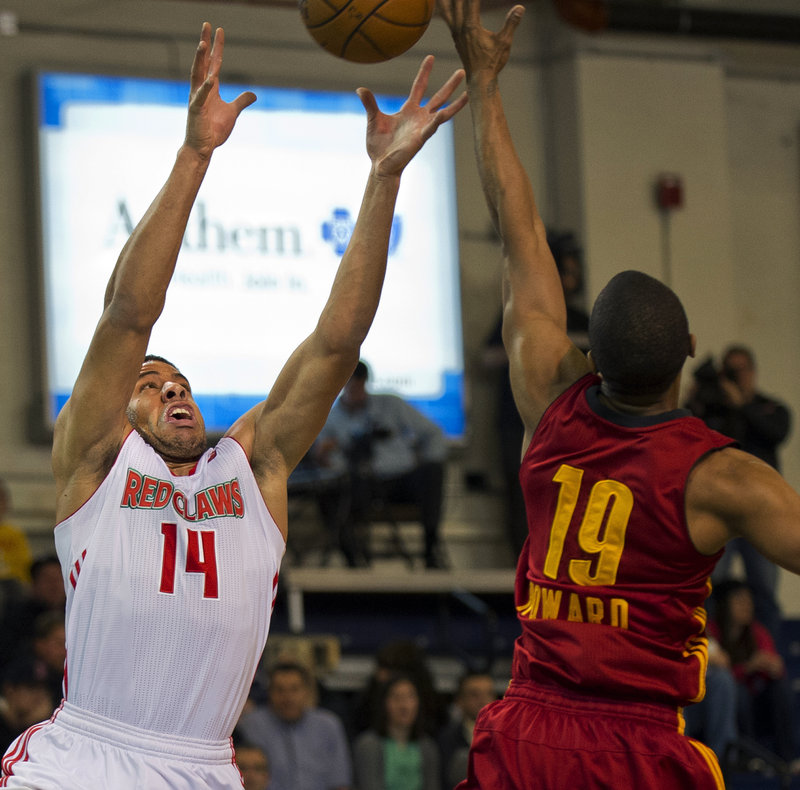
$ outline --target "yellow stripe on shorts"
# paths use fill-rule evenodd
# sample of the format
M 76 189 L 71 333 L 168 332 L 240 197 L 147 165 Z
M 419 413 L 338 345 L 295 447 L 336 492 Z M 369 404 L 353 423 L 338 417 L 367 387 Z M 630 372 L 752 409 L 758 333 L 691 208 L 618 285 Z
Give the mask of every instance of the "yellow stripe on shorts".
M 708 766 L 711 772 L 718 790 L 725 790 L 725 785 L 721 769 L 717 758 L 713 750 L 696 740 L 689 738 L 689 742 L 702 755 Z

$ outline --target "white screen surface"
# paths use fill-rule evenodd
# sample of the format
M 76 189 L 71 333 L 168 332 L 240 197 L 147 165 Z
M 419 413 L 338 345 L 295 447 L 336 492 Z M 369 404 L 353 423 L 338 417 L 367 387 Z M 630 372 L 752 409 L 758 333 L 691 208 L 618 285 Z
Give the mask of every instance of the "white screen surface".
M 165 309 L 153 332 L 149 351 L 171 359 L 188 376 L 210 432 L 224 432 L 244 410 L 264 398 L 292 350 L 312 331 L 324 303 L 359 208 L 369 166 L 365 145 L 365 114 L 357 95 L 252 87 L 259 100 L 241 115 L 229 141 L 216 152 L 189 221 Z M 165 180 L 183 136 L 188 85 L 178 82 L 57 73 L 39 74 L 39 151 L 46 345 L 46 398 L 50 423 L 68 397 L 101 312 L 105 287 L 121 248 Z M 436 133 L 405 171 L 396 209 L 386 282 L 378 313 L 361 353 L 372 369 L 372 390 L 395 392 L 416 405 L 456 440 L 464 435 L 463 372 L 452 130 L 447 124 Z M 396 111 L 404 99 L 377 97 L 384 112 Z M 232 99 L 244 86 L 227 86 L 222 97 Z

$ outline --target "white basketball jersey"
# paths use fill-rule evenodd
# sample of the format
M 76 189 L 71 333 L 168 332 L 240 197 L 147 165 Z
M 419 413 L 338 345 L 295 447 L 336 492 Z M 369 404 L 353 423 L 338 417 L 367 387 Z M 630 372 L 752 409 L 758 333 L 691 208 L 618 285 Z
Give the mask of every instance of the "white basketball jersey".
M 285 542 L 262 498 L 243 448 L 229 437 L 203 455 L 191 476 L 173 476 L 161 457 L 134 431 L 128 436 L 111 471 L 87 504 L 56 527 L 55 541 L 67 588 L 66 621 L 67 644 L 66 698 L 74 706 L 145 730 L 207 741 L 229 738 L 247 697 L 267 636 Z

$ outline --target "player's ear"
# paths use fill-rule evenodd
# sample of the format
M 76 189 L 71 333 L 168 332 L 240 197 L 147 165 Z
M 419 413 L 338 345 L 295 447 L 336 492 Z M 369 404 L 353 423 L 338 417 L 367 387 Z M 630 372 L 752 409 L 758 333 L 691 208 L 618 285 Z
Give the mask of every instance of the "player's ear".
M 598 372 L 597 366 L 592 354 L 591 350 L 589 350 L 586 355 L 590 365 L 591 372 L 597 374 Z

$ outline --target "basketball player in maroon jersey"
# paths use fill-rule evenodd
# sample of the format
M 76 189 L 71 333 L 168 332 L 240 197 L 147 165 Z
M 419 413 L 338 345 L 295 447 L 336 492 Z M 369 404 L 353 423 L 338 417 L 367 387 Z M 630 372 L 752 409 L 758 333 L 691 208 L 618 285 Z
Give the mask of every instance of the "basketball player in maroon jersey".
M 424 59 L 405 105 L 392 117 L 381 112 L 371 91 L 358 90 L 367 115 L 367 149 L 371 167 L 357 223 L 315 330 L 291 355 L 266 400 L 241 417 L 214 448 L 207 448 L 204 424 L 186 378 L 170 361 L 145 355 L 151 331 L 162 310 L 190 212 L 215 148 L 227 141 L 239 114 L 257 98 L 247 91 L 228 104 L 220 98 L 218 80 L 225 38 L 205 23 L 193 63 L 186 135 L 168 180 L 123 249 L 107 288 L 104 308 L 70 399 L 56 420 L 53 454 L 57 496 L 55 540 L 67 588 L 65 698 L 51 720 L 24 732 L 4 755 L 0 787 L 118 790 L 231 790 L 242 785 L 229 742 L 265 644 L 287 529 L 287 479 L 323 425 L 334 400 L 352 373 L 378 304 L 386 266 L 390 230 L 402 171 L 428 138 L 466 103 L 466 95 L 444 106 L 463 77 L 459 70 L 421 107 L 434 59 Z M 235 316 L 221 318 L 218 330 L 236 336 Z M 194 320 L 215 321 L 217 316 L 193 316 L 185 304 L 187 334 Z M 265 326 L 265 341 L 280 327 Z
M 590 356 L 583 355 L 568 338 L 563 291 L 530 184 L 512 143 L 498 87 L 498 76 L 508 59 L 513 35 L 525 9 L 512 7 L 499 34 L 482 28 L 478 0 L 439 0 L 466 72 L 478 165 L 488 206 L 504 247 L 504 341 L 510 361 L 511 385 L 525 428 L 520 475 L 530 529 L 518 563 L 515 597 L 522 632 L 515 645 L 511 684 L 503 700 L 484 708 L 475 729 L 467 778 L 458 790 L 641 788 L 710 790 L 724 786 L 719 764 L 711 749 L 683 735 L 682 707 L 703 697 L 707 654 L 704 602 L 710 588 L 708 578 L 728 539 L 740 534 L 773 561 L 800 573 L 800 497 L 771 467 L 742 451 L 678 407 L 680 372 L 695 346 L 682 305 L 672 291 L 649 275 L 628 271 L 615 276 L 597 298 L 590 318 Z

